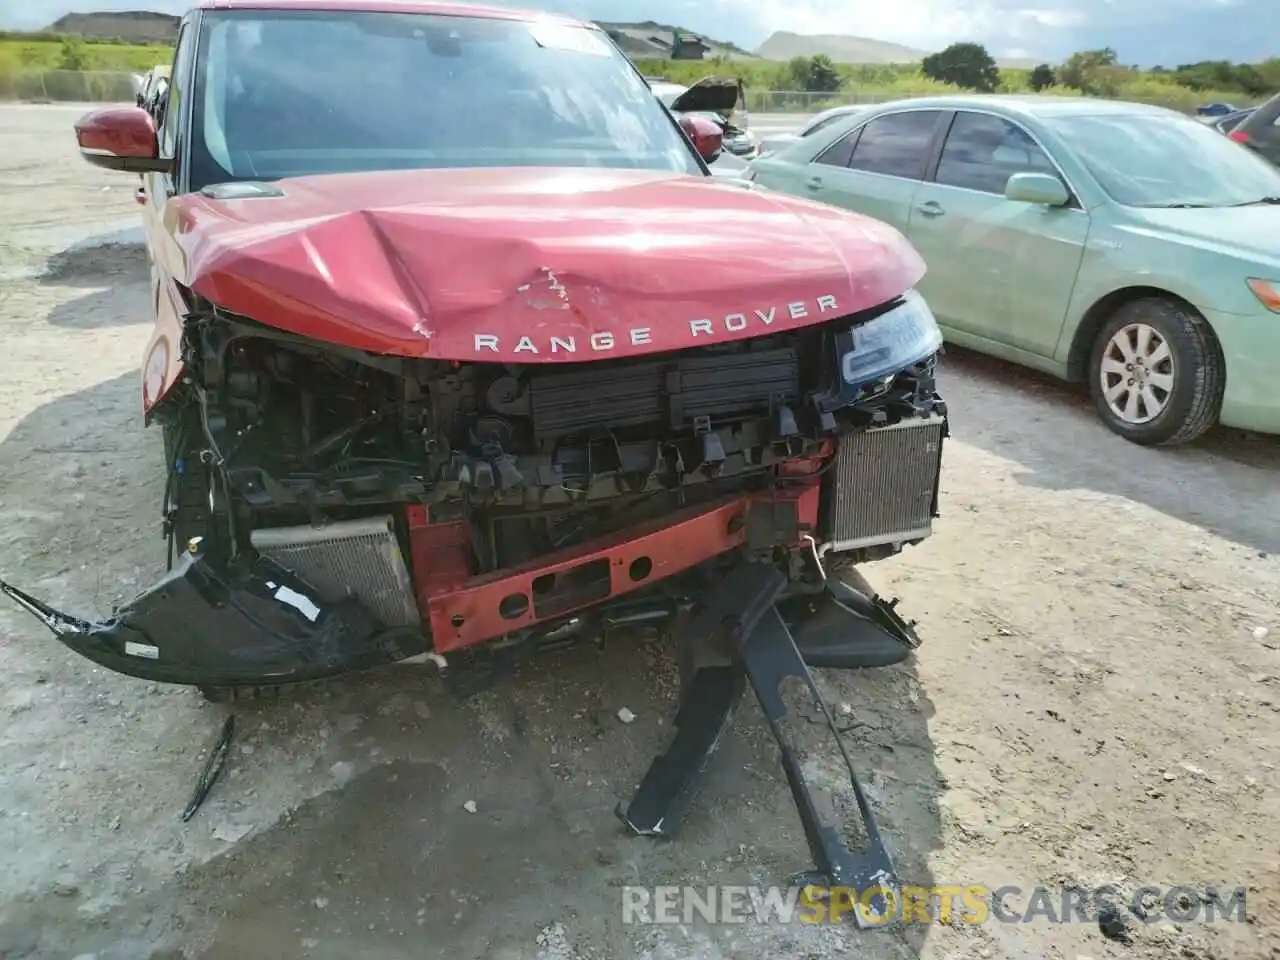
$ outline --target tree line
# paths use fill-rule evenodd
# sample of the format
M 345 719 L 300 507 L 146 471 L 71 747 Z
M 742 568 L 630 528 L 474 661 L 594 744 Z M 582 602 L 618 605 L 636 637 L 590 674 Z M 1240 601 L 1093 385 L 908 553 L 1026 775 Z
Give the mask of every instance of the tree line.
M 1028 83 L 1037 92 L 1056 86 L 1068 87 L 1094 96 L 1117 96 L 1125 86 L 1145 75 L 1164 80 L 1195 91 L 1238 92 L 1252 98 L 1265 97 L 1280 91 L 1280 58 L 1273 58 L 1258 64 L 1235 64 L 1225 61 L 1206 61 L 1169 68 L 1157 67 L 1144 71 L 1139 68 L 1120 64 L 1115 49 L 1107 48 L 1076 52 L 1056 68 L 1044 62 L 1030 72 Z M 974 43 L 956 43 L 941 51 L 923 58 L 921 72 L 933 80 L 983 92 L 996 92 L 1001 86 L 1000 68 L 984 46 Z

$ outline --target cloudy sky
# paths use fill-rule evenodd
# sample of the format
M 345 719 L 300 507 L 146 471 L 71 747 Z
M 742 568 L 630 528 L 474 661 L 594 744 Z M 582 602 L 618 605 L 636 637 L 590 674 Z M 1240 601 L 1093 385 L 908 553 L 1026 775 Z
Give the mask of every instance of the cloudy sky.
M 963 0 L 691 0 L 514 0 L 512 5 L 535 6 L 594 19 L 628 21 L 648 19 L 679 25 L 753 49 L 774 31 L 850 34 L 935 50 L 960 39 L 983 42 L 995 55 L 1042 57 L 1056 62 L 1076 50 L 1112 45 L 1125 63 L 1147 66 L 1213 59 L 1252 61 L 1280 53 L 1280 0 Z M 180 12 L 191 4 L 186 0 L 5 0 L 0 0 L 0 28 L 41 28 L 68 11 L 146 9 Z

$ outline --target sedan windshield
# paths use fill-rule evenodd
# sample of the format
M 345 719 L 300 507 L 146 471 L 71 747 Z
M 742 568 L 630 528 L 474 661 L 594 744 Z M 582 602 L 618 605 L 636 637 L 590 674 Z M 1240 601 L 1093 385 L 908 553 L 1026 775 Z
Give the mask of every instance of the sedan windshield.
M 1280 170 L 1205 124 L 1179 116 L 1135 115 L 1056 116 L 1045 121 L 1068 145 L 1114 201 L 1136 207 L 1222 207 L 1267 202 L 1280 195 Z
M 203 15 L 192 119 L 191 180 L 195 190 L 209 183 L 356 171 L 435 167 L 566 166 L 647 169 L 698 174 L 703 172 L 682 134 L 625 57 L 598 31 L 547 20 L 523 21 L 423 14 L 315 11 L 214 11 Z

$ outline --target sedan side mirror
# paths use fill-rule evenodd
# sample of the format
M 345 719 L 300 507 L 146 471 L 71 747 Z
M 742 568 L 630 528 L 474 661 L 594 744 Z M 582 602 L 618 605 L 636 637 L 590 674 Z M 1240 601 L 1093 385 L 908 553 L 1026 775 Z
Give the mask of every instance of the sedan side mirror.
M 82 157 L 88 162 L 106 169 L 136 173 L 163 172 L 171 167 L 170 161 L 160 158 L 159 153 L 157 128 L 151 116 L 146 110 L 136 106 L 112 106 L 91 111 L 80 118 L 74 126 Z
M 1043 173 L 1024 172 L 1012 175 L 1007 181 L 1004 194 L 1005 199 L 1053 207 L 1065 206 L 1070 201 L 1070 194 L 1065 185 L 1058 177 Z
M 685 114 L 680 116 L 678 121 L 681 128 L 692 143 L 699 156 L 708 164 L 714 161 L 719 155 L 723 146 L 723 130 L 717 123 L 704 117 Z

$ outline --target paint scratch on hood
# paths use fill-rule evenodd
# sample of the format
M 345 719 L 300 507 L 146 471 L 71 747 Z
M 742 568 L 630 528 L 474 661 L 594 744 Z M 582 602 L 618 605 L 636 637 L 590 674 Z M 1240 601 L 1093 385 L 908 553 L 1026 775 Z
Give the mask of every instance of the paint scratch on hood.
M 523 284 L 516 288 L 518 294 L 527 294 L 537 285 L 545 284 L 554 299 L 549 300 L 533 297 L 526 298 L 527 304 L 532 308 L 542 310 L 549 309 L 570 310 L 569 295 L 566 287 L 552 268 L 544 266 L 538 269 L 542 275 L 538 280 Z

